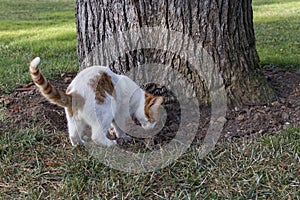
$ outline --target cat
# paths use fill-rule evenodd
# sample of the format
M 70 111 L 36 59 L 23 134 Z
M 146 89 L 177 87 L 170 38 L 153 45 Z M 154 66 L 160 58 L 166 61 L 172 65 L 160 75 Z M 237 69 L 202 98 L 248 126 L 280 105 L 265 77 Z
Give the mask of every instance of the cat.
M 65 108 L 65 111 L 68 124 L 68 129 L 70 141 L 73 146 L 82 145 L 86 144 L 83 138 L 84 131 L 87 126 L 91 126 L 91 137 L 92 141 L 100 145 L 109 146 L 117 144 L 116 140 L 110 140 L 107 136 L 108 131 L 112 125 L 115 130 L 117 138 L 123 138 L 128 137 L 124 131 L 126 120 L 131 117 L 136 118 L 144 129 L 149 129 L 153 128 L 160 117 L 159 107 L 163 103 L 164 98 L 160 96 L 154 96 L 140 88 L 136 83 L 126 76 L 116 74 L 107 67 L 101 66 L 95 66 L 89 67 L 81 71 L 77 75 L 72 81 L 65 92 L 55 87 L 46 80 L 39 70 L 40 58 L 37 57 L 30 62 L 30 73 L 33 81 L 43 95 L 51 102 Z

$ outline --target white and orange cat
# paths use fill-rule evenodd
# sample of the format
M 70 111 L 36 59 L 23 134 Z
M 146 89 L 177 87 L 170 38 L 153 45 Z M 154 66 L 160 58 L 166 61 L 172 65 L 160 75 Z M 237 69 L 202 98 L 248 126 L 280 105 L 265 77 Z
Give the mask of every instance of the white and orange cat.
M 74 79 L 68 87 L 66 92 L 61 91 L 48 82 L 44 76 L 40 72 L 38 66 L 40 62 L 40 58 L 38 57 L 30 62 L 30 73 L 33 81 L 39 88 L 41 93 L 51 102 L 65 108 L 66 116 L 68 123 L 68 128 L 70 140 L 73 146 L 84 144 L 83 135 L 86 127 L 90 125 L 92 133 L 91 139 L 98 144 L 109 146 L 116 144 L 116 140 L 111 140 L 107 138 L 108 129 L 112 126 L 114 127 L 118 138 L 129 137 L 124 133 L 126 120 L 132 116 L 138 120 L 144 129 L 150 129 L 154 127 L 159 117 L 159 107 L 163 101 L 163 97 L 156 97 L 140 88 L 136 83 L 126 76 L 113 73 L 108 67 L 98 66 L 89 67 L 80 72 Z

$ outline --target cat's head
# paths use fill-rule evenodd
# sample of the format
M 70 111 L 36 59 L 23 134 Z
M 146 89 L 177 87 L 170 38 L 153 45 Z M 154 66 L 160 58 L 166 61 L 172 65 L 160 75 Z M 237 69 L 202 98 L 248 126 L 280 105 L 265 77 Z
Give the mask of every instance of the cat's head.
M 145 92 L 144 114 L 144 117 L 138 120 L 140 121 L 142 127 L 147 130 L 148 129 L 153 129 L 157 122 L 160 118 L 160 105 L 163 103 L 164 99 L 163 97 L 159 96 L 155 96 L 149 93 Z

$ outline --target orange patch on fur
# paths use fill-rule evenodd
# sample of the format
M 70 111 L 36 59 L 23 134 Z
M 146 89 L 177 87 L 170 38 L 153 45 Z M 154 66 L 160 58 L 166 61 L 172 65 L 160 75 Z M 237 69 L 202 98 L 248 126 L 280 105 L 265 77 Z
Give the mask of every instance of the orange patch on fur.
M 67 111 L 71 117 L 78 114 L 78 111 L 83 109 L 83 107 L 85 103 L 85 99 L 79 94 L 74 92 L 75 93 L 73 93 L 69 95 L 66 96 L 71 96 L 72 98 L 72 106 L 69 106 L 67 109 Z
M 99 75 L 95 76 L 96 77 L 90 80 L 90 85 L 93 89 L 95 93 L 95 98 L 97 102 L 97 103 L 101 104 L 104 103 L 106 97 L 106 93 L 110 94 L 110 95 L 115 97 L 114 86 L 111 80 L 111 78 L 107 73 L 103 72 L 99 72 Z
M 155 98 L 153 95 L 147 92 L 145 92 L 145 100 L 144 111 L 145 115 L 148 119 L 151 122 L 155 120 L 151 117 L 151 112 L 150 108 L 152 105 Z
M 37 83 L 39 85 L 43 85 L 45 81 L 44 77 L 41 75 L 39 79 L 34 81 L 36 82 L 34 83 Z
M 46 97 L 48 97 L 50 101 L 57 102 L 61 101 L 61 96 L 58 90 L 54 87 L 53 88 L 51 84 L 51 89 L 48 94 L 45 94 L 43 90 L 43 94 L 46 95 L 48 96 Z
M 52 92 L 52 88 L 51 84 L 47 83 L 46 87 L 43 89 L 44 94 L 48 95 L 49 94 Z
M 159 107 L 163 102 L 163 97 L 159 96 L 155 96 L 145 91 L 145 100 L 144 111 L 145 115 L 149 121 L 151 123 L 156 121 L 159 120 L 160 115 L 160 111 Z
M 39 74 L 39 70 L 38 70 L 34 72 L 32 72 L 30 73 L 34 76 L 37 76 Z

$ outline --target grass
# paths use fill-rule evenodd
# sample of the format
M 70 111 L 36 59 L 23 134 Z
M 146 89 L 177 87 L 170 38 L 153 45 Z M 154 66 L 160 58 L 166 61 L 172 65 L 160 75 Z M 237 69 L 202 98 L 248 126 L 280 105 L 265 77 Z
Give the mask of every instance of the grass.
M 0 77 L 0 92 L 10 93 L 18 84 L 26 83 L 30 81 L 30 77 L 28 73 L 28 67 L 29 63 L 34 57 L 39 56 L 43 59 L 42 62 L 43 70 L 50 79 L 55 77 L 59 74 L 70 70 L 74 71 L 78 70 L 76 47 L 76 32 L 74 8 L 75 5 L 73 1 L 69 0 L 54 1 L 48 0 L 37 1 L 33 0 L 16 0 L 12 1 L 6 0 L 0 0 Z
M 176 162 L 165 168 L 152 172 L 137 174 L 130 174 L 114 170 L 102 164 L 94 158 L 88 155 L 84 148 L 72 148 L 66 134 L 58 132 L 45 132 L 42 127 L 34 127 L 20 131 L 12 128 L 7 132 L 1 134 L 0 149 L 1 160 L 0 173 L 0 197 L 4 199 L 22 199 L 26 198 L 35 199 L 115 199 L 200 199 L 232 198 L 249 199 L 259 198 L 268 199 L 276 198 L 289 199 L 298 199 L 300 183 L 299 177 L 300 171 L 299 162 L 300 142 L 300 129 L 292 129 L 279 135 L 273 135 L 244 139 L 235 139 L 219 142 L 215 150 L 204 159 L 199 158 L 197 146 L 192 147 Z M 3 114 L 6 110 L 1 110 L 0 119 L 4 125 L 10 120 Z
M 259 54 L 262 65 L 267 65 L 271 64 L 282 67 L 291 68 L 300 68 L 300 39 L 299 35 L 300 25 L 299 21 L 300 17 L 300 1 L 296 0 L 253 0 L 254 18 L 255 30 L 257 45 L 257 50 Z
M 203 159 L 199 159 L 197 146 L 192 147 L 174 163 L 167 167 L 151 173 L 129 174 L 111 169 L 89 155 L 84 148 L 72 148 L 66 134 L 54 130 L 50 131 L 41 126 L 34 126 L 20 130 L 13 124 L 8 111 L 0 106 L 0 199 L 128 199 L 241 199 L 298 199 L 300 195 L 299 165 L 300 139 L 300 129 L 296 128 L 274 135 L 265 135 L 260 137 L 233 139 L 217 143 L 216 149 Z M 37 55 L 43 58 L 42 64 L 43 70 L 47 77 L 55 78 L 62 72 L 78 70 L 76 50 L 76 41 L 74 11 L 74 2 L 70 0 L 38 0 L 0 0 L 0 93 L 9 93 L 19 84 L 29 82 L 28 65 L 29 61 Z M 283 67 L 299 67 L 299 29 L 300 6 L 297 0 L 253 0 L 255 27 L 258 51 L 263 65 L 271 63 Z

